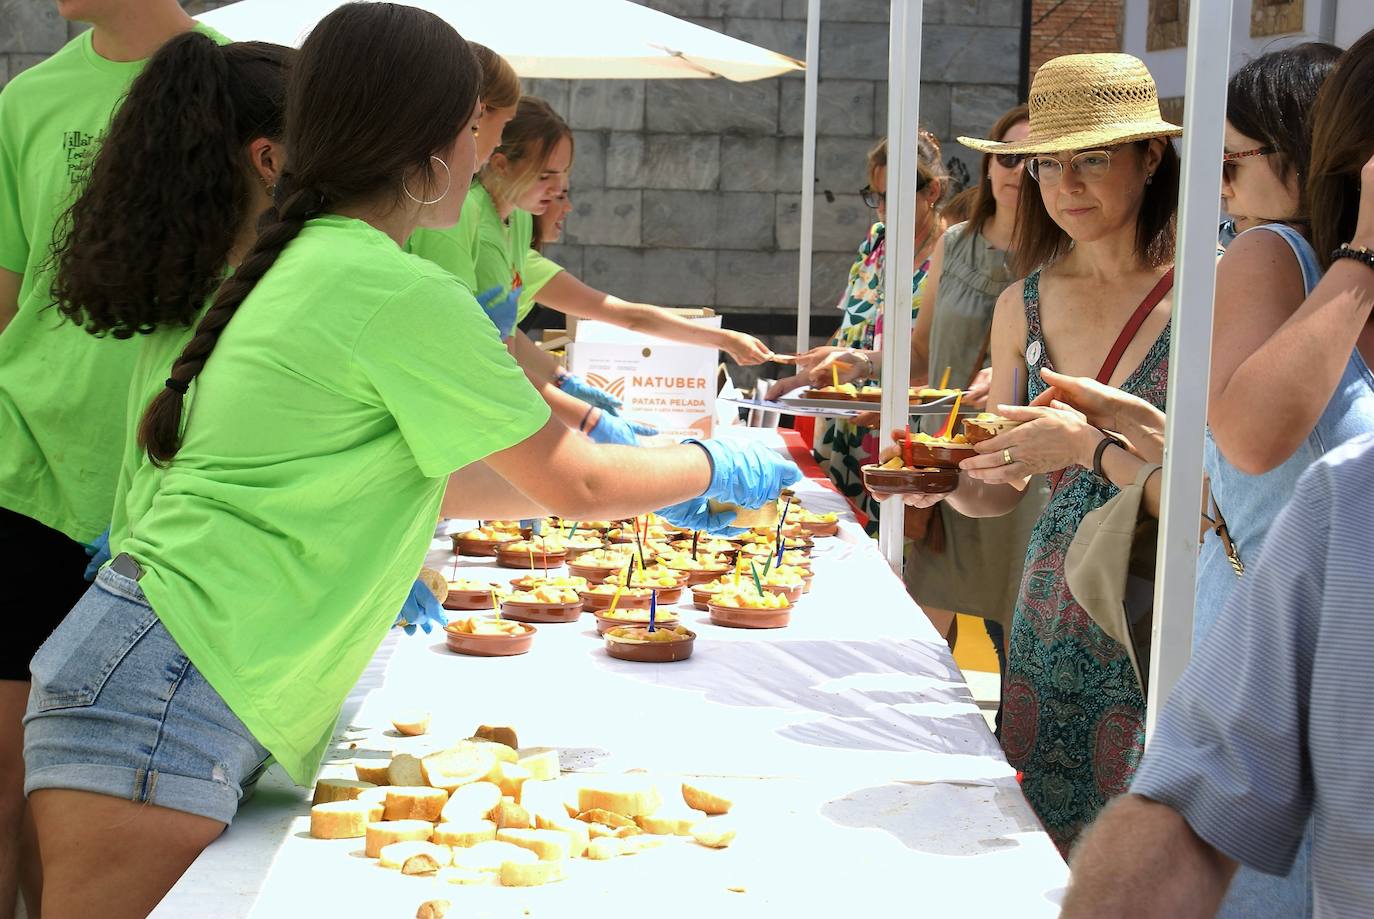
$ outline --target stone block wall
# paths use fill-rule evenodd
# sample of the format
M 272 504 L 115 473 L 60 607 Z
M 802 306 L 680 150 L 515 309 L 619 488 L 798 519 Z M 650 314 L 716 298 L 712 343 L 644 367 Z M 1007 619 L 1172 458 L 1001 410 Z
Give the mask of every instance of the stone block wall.
M 741 84 L 704 80 L 609 82 L 528 80 L 526 90 L 547 99 L 574 127 L 576 144 L 570 215 L 564 243 L 550 248 L 550 255 L 589 284 L 618 295 L 667 305 L 709 306 L 725 314 L 727 325 L 761 335 L 781 351 L 795 346 L 804 83 L 799 75 Z M 852 258 L 874 215 L 860 201 L 867 150 L 887 131 L 888 0 L 822 0 L 812 293 L 814 340 L 830 334 L 839 322 L 835 310 Z M 922 67 L 922 122 L 944 141 L 944 154 L 974 169 L 975 157 L 952 140 L 957 133 L 980 133 L 1017 100 L 1022 0 L 927 0 Z M 645 5 L 800 59 L 805 53 L 806 0 L 637 0 Z M 542 316 L 535 322 L 559 326 L 562 317 Z

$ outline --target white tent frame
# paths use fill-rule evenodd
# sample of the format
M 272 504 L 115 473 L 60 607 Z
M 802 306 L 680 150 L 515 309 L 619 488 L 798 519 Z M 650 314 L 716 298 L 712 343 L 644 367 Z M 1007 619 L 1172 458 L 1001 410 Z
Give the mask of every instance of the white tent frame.
M 1147 731 L 1153 731 L 1160 709 L 1190 658 L 1203 469 L 1203 443 L 1209 379 L 1221 158 L 1224 147 L 1225 100 L 1230 58 L 1232 3 L 1189 4 L 1182 175 L 1163 472 Z M 906 213 L 915 197 L 915 163 L 919 110 L 923 0 L 892 0 L 890 18 L 888 136 L 898 141 L 889 144 L 888 251 L 884 290 L 909 290 L 913 275 L 914 224 Z M 814 176 L 819 60 L 820 0 L 808 0 L 797 343 L 799 353 L 809 346 L 814 206 Z M 912 325 L 909 309 L 887 312 L 882 343 L 882 375 L 885 380 L 907 380 L 910 366 L 908 342 Z M 889 498 L 880 523 L 880 549 L 899 576 L 903 565 L 903 516 L 899 498 Z M 905 386 L 885 386 L 881 407 L 881 431 L 891 430 L 906 424 Z

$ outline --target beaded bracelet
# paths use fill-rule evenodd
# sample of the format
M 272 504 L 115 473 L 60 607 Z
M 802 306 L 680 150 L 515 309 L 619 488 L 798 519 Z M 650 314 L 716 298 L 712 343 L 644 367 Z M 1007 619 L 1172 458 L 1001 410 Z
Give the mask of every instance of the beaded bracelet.
M 1374 270 L 1374 252 L 1366 247 L 1354 247 L 1347 243 L 1343 243 L 1339 248 L 1331 253 L 1331 260 L 1333 261 L 1344 258 L 1353 259 Z

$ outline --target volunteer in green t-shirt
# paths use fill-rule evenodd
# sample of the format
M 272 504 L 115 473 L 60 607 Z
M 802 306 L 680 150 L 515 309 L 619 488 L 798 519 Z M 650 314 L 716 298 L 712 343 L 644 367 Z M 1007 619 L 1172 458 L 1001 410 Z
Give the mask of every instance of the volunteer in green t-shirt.
M 572 210 L 568 176 L 564 175 L 560 191 L 553 199 L 543 213 L 534 217 L 531 250 L 526 259 L 526 264 L 519 304 L 521 315 L 528 315 L 537 303 L 539 294 L 547 283 L 565 269 L 542 253 L 544 246 L 556 243 L 561 239 L 566 217 Z
M 0 552 L 6 574 L 29 585 L 22 613 L 8 618 L 9 636 L 0 655 L 0 905 L 14 903 L 18 833 L 24 808 L 20 720 L 29 694 L 29 658 L 89 585 L 81 576 L 88 562 L 84 544 L 96 540 L 109 522 L 120 452 L 126 392 L 135 349 L 133 342 L 90 337 L 51 308 L 49 258 L 55 225 L 83 182 L 90 159 L 126 89 L 158 45 L 195 25 L 175 0 L 102 0 L 98 3 L 58 3 L 57 14 L 93 25 L 46 60 L 15 76 L 0 94 L 0 445 Z M 25 884 L 26 895 L 36 897 L 36 887 Z
M 571 166 L 574 151 L 572 131 L 545 101 L 525 95 L 504 132 L 500 143 L 473 189 L 479 203 L 478 254 L 475 279 L 476 289 L 483 290 L 499 285 L 518 297 L 530 265 L 534 215 L 542 214 L 561 191 Z M 543 284 L 538 302 L 571 316 L 603 321 L 667 339 L 726 350 L 739 363 L 754 364 L 767 359 L 771 351 L 755 337 L 731 330 L 704 327 L 653 305 L 626 301 L 585 285 L 563 269 Z M 634 444 L 637 425 L 617 418 L 620 401 L 567 372 L 518 330 L 509 343 L 511 351 L 558 416 L 601 442 Z M 533 300 L 525 300 L 512 318 L 497 323 L 506 337 L 532 307 Z M 593 406 L 589 409 L 565 398 L 568 394 Z
M 482 220 L 480 210 L 484 196 L 470 192 L 465 201 L 460 219 L 453 227 L 417 229 L 406 243 L 405 250 L 439 264 L 459 279 L 475 294 L 484 291 L 477 286 L 475 270 L 478 247 L 478 228 Z M 482 45 L 470 43 L 482 66 L 482 82 L 480 90 L 481 113 L 476 136 L 476 164 L 478 169 L 484 166 L 501 141 L 504 127 L 514 117 L 521 94 L 521 85 L 517 74 L 504 58 Z
M 350 3 L 329 14 L 311 32 L 292 67 L 286 107 L 287 164 L 256 242 L 222 285 L 141 422 L 140 442 L 163 468 L 147 508 L 109 566 L 35 656 L 25 739 L 26 784 L 44 856 L 45 914 L 78 916 L 94 902 L 110 916 L 144 915 L 222 829 L 270 756 L 301 785 L 312 781 L 344 699 L 375 651 L 421 565 L 453 472 L 476 465 L 485 488 L 450 489 L 448 499 L 481 516 L 625 517 L 661 506 L 669 519 L 710 529 L 729 522 L 708 513 L 706 497 L 757 507 L 800 476 L 795 467 L 765 448 L 704 440 L 653 451 L 594 445 L 557 422 L 512 360 L 480 306 L 452 274 L 399 248 L 417 226 L 450 226 L 459 215 L 474 157 L 478 64 L 454 29 L 426 11 L 384 3 Z

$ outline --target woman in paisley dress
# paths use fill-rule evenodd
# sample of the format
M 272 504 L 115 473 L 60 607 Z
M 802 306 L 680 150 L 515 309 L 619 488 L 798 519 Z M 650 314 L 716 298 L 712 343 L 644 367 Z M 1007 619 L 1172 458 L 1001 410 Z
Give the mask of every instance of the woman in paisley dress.
M 887 157 L 887 139 L 881 141 L 867 154 L 867 185 L 861 192 L 865 203 L 876 210 L 878 219 L 861 245 L 851 268 L 845 293 L 838 304 L 843 313 L 840 327 L 827 343 L 797 357 L 798 374 L 776 385 L 769 393 L 783 394 L 787 389 L 809 384 L 810 373 L 833 352 L 877 352 L 881 344 L 885 267 L 885 236 Z M 860 469 L 880 452 L 879 435 L 872 429 L 835 419 L 818 426 L 813 447 L 815 457 L 841 492 L 868 518 L 870 531 L 876 532 L 879 505 L 864 491 Z M 918 140 L 915 251 L 912 297 L 912 317 L 919 311 L 923 286 L 930 267 L 930 257 L 945 228 L 938 207 L 949 179 L 942 163 L 939 143 L 933 135 L 923 131 Z M 877 377 L 876 366 L 870 363 L 869 378 Z
M 1144 461 L 1063 403 L 1027 407 L 1013 377 L 1026 381 L 1032 400 L 1048 387 L 1043 371 L 1097 379 L 1162 409 L 1165 403 L 1179 158 L 1168 138 L 1182 131 L 1160 118 L 1154 82 L 1142 62 L 1124 53 L 1057 57 L 1038 70 L 1029 98 L 1031 134 L 1019 143 L 960 139 L 977 150 L 1029 154 L 1014 243 L 1016 269 L 1027 276 L 998 297 L 992 331 L 993 378 L 989 403 L 1021 425 L 978 446 L 979 455 L 964 461 L 957 491 L 944 497 L 954 509 L 969 516 L 999 516 L 1018 506 L 1030 475 L 1050 474 L 1050 500 L 1032 532 L 1009 639 L 1008 675 L 1003 696 L 1002 744 L 1011 764 L 1023 773 L 1022 791 L 1063 853 L 1111 797 L 1126 791 L 1143 749 L 1144 700 L 1125 650 L 1099 628 L 1069 592 L 1064 569 L 1066 552 L 1083 517 L 1132 481 Z M 937 496 L 913 496 L 909 504 L 932 504 Z M 1109 358 L 1118 339 L 1126 342 L 1115 363 Z M 1131 317 L 1144 318 L 1132 335 L 1125 329 Z

